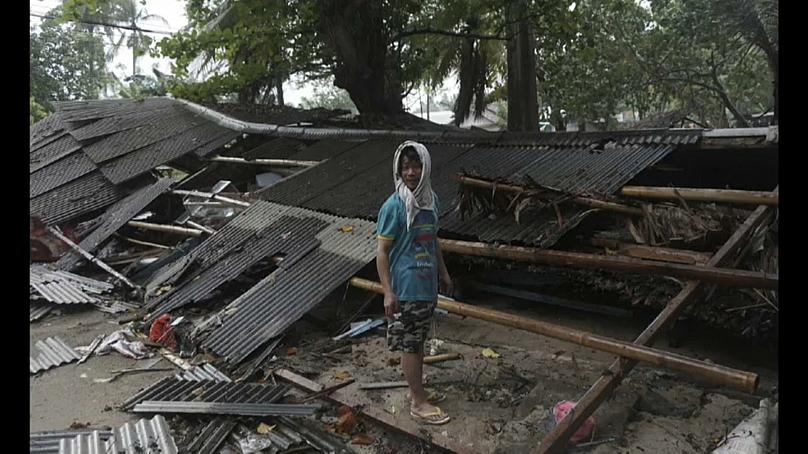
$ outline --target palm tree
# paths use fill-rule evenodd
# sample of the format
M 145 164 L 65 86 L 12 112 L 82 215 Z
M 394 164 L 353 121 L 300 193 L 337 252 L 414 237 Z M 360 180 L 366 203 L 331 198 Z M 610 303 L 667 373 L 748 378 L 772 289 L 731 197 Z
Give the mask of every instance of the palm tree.
M 157 20 L 167 27 L 169 26 L 168 22 L 161 16 L 148 13 L 145 8 L 141 8 L 139 0 L 115 0 L 110 3 L 112 10 L 112 15 L 111 19 L 118 24 L 125 25 L 132 28 L 127 32 L 123 32 L 117 40 L 111 40 L 112 50 L 116 53 L 125 44 L 127 47 L 132 49 L 132 76 L 137 75 L 137 59 L 139 55 L 144 55 L 153 39 L 148 36 L 138 27 L 138 23 L 147 20 Z

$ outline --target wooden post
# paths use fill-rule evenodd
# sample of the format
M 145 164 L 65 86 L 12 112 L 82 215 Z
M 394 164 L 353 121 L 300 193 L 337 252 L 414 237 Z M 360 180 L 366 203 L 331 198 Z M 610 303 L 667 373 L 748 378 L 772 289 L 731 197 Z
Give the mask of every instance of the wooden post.
M 570 437 L 580 426 L 598 407 L 603 400 L 619 385 L 622 380 L 636 365 L 636 361 L 617 358 L 606 373 L 600 377 L 581 398 L 574 410 L 565 417 L 543 440 L 538 448 L 537 452 L 543 454 L 563 452 Z M 689 304 L 694 301 L 702 285 L 700 281 L 690 281 L 678 295 L 674 297 L 646 329 L 638 337 L 634 343 L 640 345 L 652 345 L 656 337 L 665 331 L 670 324 L 674 322 Z M 759 206 L 708 262 L 707 266 L 716 266 L 727 260 L 737 251 L 742 248 L 747 237 L 766 219 L 770 208 L 766 206 Z
M 479 319 L 527 331 L 625 357 L 680 371 L 701 379 L 737 389 L 753 391 L 757 388 L 759 377 L 755 374 L 691 359 L 687 357 L 593 334 L 571 328 L 521 317 L 515 315 L 463 303 L 445 298 L 439 296 L 437 307 L 452 313 Z M 378 293 L 384 293 L 380 283 L 355 277 L 350 280 L 351 285 Z
M 779 194 L 775 192 L 696 188 L 679 188 L 632 186 L 624 186 L 620 191 L 621 195 L 631 197 L 660 200 L 676 200 L 683 199 L 687 201 L 725 203 L 729 204 L 779 206 Z
M 439 239 L 441 249 L 445 252 L 562 267 L 585 268 L 644 274 L 660 275 L 700 280 L 723 285 L 772 289 L 778 289 L 778 276 L 758 272 L 654 261 L 615 256 L 608 256 L 513 246 L 443 239 Z
M 113 276 L 128 286 L 133 289 L 140 290 L 140 287 L 132 282 L 128 279 L 85 250 L 65 236 L 59 231 L 53 227 L 48 227 L 47 230 L 65 243 L 75 251 Z

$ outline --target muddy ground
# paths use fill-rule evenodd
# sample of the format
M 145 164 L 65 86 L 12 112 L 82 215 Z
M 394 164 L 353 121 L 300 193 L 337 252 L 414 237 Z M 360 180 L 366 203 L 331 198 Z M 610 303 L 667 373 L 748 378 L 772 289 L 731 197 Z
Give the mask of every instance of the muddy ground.
M 359 383 L 403 380 L 395 355 L 387 351 L 383 327 L 358 338 L 340 342 L 329 339 L 334 333 L 321 328 L 324 324 L 309 316 L 296 324 L 275 351 L 275 359 L 265 364 L 266 370 L 285 367 L 327 386 L 352 378 L 357 382 L 340 391 L 356 406 L 384 411 L 399 425 L 426 434 L 439 434 L 477 453 L 528 452 L 550 429 L 550 408 L 561 400 L 577 400 L 615 358 L 608 354 L 478 320 L 439 315 L 433 338 L 441 340 L 440 353 L 458 352 L 463 359 L 425 367 L 427 382 L 449 397 L 440 406 L 453 417 L 453 422 L 441 427 L 420 427 L 409 418 L 404 388 L 360 391 Z M 597 429 L 591 440 L 606 442 L 577 452 L 610 453 L 708 453 L 723 436 L 756 408 L 758 399 L 776 396 L 777 371 L 774 353 L 706 331 L 693 331 L 680 349 L 669 348 L 664 338 L 655 345 L 664 349 L 761 374 L 759 395 L 751 396 L 695 382 L 679 374 L 639 365 L 594 415 Z M 68 364 L 30 378 L 30 431 L 64 429 L 75 423 L 103 426 L 115 426 L 139 417 L 116 410 L 115 406 L 141 389 L 174 372 L 157 372 L 124 376 L 111 383 L 96 383 L 92 380 L 109 376 L 109 370 L 141 366 L 153 360 L 135 361 L 116 354 L 91 358 L 82 365 Z M 505 299 L 486 299 L 483 305 L 630 341 L 647 324 L 647 320 L 624 319 L 531 306 Z M 72 346 L 87 345 L 98 335 L 118 330 L 117 317 L 90 309 L 61 315 L 52 315 L 31 325 L 31 342 L 56 334 Z M 427 446 L 366 421 L 353 432 L 367 432 L 376 440 L 369 446 L 350 445 L 357 453 L 430 452 Z M 334 423 L 337 408 L 331 407 L 321 417 L 323 426 Z M 343 345 L 351 345 L 348 353 L 323 355 Z M 481 353 L 487 347 L 500 355 L 490 359 Z M 165 360 L 154 367 L 173 367 Z M 295 347 L 297 353 L 289 355 L 289 347 Z

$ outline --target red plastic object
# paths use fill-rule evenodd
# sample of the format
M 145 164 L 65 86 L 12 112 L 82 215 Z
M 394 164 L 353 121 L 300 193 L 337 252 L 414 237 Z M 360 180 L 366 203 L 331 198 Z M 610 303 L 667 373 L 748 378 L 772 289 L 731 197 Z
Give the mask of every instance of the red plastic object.
M 581 426 L 571 437 L 569 441 L 574 445 L 591 437 L 595 426 L 595 420 L 593 416 L 589 416 Z M 565 418 L 575 407 L 577 403 L 570 401 L 563 401 L 556 404 L 553 409 L 554 422 L 557 424 Z
M 149 340 L 153 342 L 159 343 L 171 349 L 176 349 L 177 344 L 173 327 L 170 326 L 172 320 L 170 314 L 163 314 L 154 321 L 150 329 L 149 336 Z

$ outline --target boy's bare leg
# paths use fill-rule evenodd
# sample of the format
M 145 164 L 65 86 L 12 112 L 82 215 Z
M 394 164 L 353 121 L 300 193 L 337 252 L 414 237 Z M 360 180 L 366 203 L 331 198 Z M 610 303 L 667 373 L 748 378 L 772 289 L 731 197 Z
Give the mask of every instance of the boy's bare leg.
M 411 408 L 418 413 L 425 413 L 430 411 L 434 411 L 436 407 L 427 402 L 427 394 L 423 386 L 423 353 L 402 353 L 402 369 L 410 390 Z

